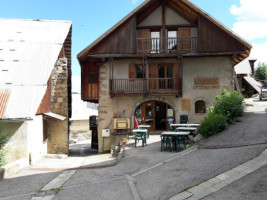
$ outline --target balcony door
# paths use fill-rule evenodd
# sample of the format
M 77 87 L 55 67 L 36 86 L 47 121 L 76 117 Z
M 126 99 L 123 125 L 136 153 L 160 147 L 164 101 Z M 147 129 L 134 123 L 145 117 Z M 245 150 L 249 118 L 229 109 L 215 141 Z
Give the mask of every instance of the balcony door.
M 158 66 L 158 70 L 159 84 L 159 89 L 165 89 L 163 90 L 170 89 L 174 89 L 173 78 L 174 77 L 173 72 L 173 64 L 162 64 Z

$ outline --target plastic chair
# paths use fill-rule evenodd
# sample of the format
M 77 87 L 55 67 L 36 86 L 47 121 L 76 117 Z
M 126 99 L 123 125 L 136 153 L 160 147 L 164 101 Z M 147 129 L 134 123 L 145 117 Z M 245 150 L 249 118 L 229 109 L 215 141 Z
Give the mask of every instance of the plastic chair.
M 180 124 L 187 124 L 188 122 L 188 115 L 180 115 Z
M 144 147 L 145 144 L 146 146 L 146 134 L 143 132 L 135 132 L 135 148 L 136 146 L 137 140 L 139 143 L 139 140 L 142 140 L 142 146 Z
M 169 147 L 171 153 L 172 147 L 172 137 L 168 136 L 161 136 L 161 152 L 164 146 L 165 143 L 166 145 L 166 149 Z

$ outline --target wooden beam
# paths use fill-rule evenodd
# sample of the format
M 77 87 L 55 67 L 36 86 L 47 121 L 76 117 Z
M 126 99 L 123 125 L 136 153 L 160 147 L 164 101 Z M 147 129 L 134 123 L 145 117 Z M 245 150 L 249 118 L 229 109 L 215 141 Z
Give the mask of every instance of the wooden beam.
M 139 24 L 146 18 L 155 10 L 161 5 L 161 2 L 160 1 L 157 1 L 153 2 L 149 5 L 141 10 L 140 12 L 141 13 L 137 15 L 137 19 L 136 22 L 137 26 Z
M 165 14 L 166 4 L 165 0 L 162 0 L 162 38 L 166 38 L 166 34 L 165 19 Z M 165 52 L 165 51 L 166 41 L 165 43 L 163 39 L 163 52 Z
M 184 12 L 184 10 L 183 10 L 177 6 L 177 5 L 170 1 L 167 2 L 169 3 L 167 3 L 170 8 L 174 10 L 178 14 L 193 25 L 196 25 L 197 18 L 196 20 L 193 19 Z

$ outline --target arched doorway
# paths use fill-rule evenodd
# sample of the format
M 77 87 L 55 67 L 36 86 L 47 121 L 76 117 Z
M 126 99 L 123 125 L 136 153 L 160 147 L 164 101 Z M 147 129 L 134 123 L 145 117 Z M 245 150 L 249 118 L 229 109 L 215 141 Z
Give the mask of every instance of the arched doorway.
M 151 126 L 149 130 L 151 131 L 155 131 L 170 130 L 170 124 L 174 123 L 175 119 L 175 115 L 174 110 L 171 106 L 163 102 L 159 101 L 149 101 L 144 103 L 143 103 L 136 108 L 135 113 L 135 117 L 137 120 L 139 124 L 147 124 Z

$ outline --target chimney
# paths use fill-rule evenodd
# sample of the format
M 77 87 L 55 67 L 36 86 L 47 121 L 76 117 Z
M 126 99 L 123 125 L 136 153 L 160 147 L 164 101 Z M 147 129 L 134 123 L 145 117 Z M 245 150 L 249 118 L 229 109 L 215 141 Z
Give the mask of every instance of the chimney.
M 254 75 L 254 64 L 256 61 L 256 59 L 250 59 L 249 62 L 251 69 L 251 74 Z

